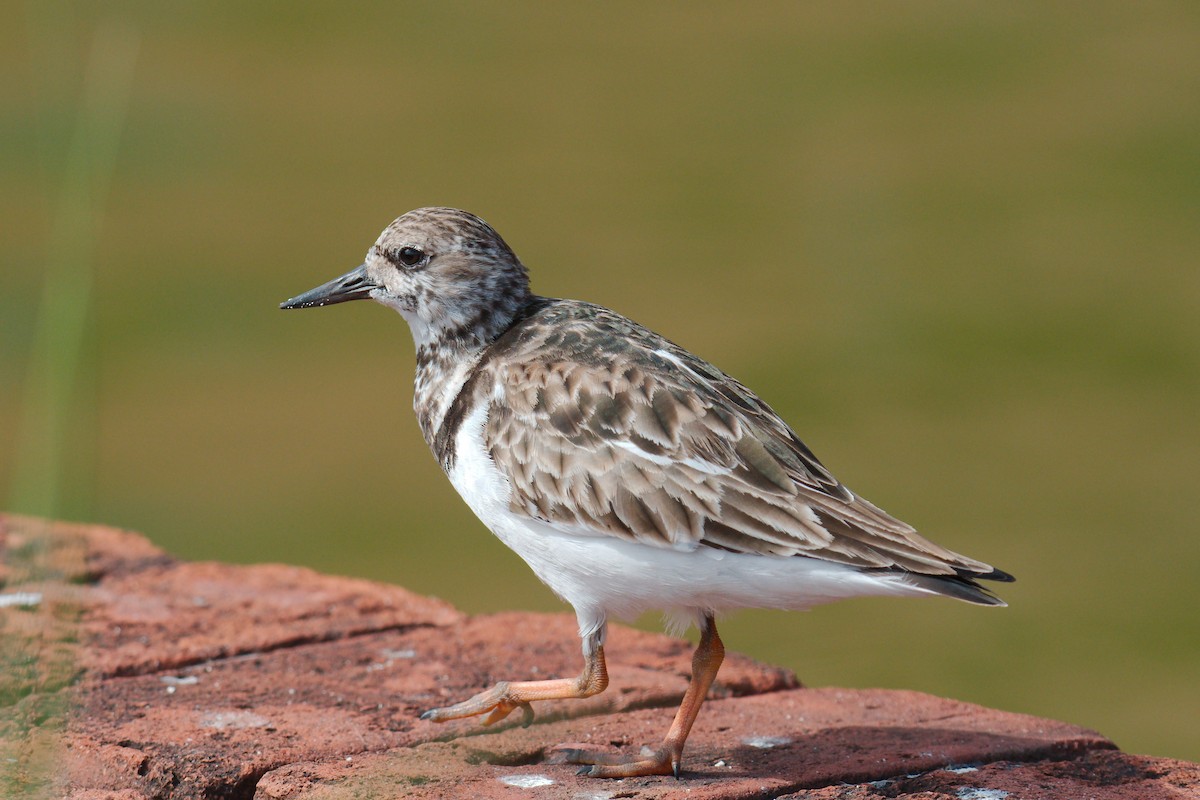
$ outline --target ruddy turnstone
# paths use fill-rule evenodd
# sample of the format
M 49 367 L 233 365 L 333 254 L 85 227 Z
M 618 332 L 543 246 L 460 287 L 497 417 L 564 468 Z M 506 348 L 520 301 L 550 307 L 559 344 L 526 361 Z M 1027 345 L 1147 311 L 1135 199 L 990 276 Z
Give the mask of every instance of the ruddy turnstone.
M 654 608 L 701 630 L 690 684 L 662 745 L 648 755 L 626 757 L 582 750 L 568 750 L 565 760 L 584 765 L 579 773 L 606 778 L 678 773 L 685 741 L 725 652 L 713 620 L 719 612 L 746 607 L 798 609 L 861 595 L 943 595 L 982 605 L 1005 605 L 976 581 L 1012 581 L 1009 574 L 936 545 L 846 488 L 826 469 L 780 417 L 744 385 L 674 343 L 606 308 L 584 302 L 540 297 L 531 292 L 526 268 L 500 236 L 482 219 L 461 210 L 434 207 L 411 211 L 388 225 L 358 268 L 281 304 L 288 310 L 369 298 L 398 311 L 408 322 L 416 345 L 415 410 L 425 441 L 461 496 L 486 526 L 527 562 L 537 576 L 576 610 L 585 666 L 577 678 L 499 683 L 465 701 L 420 715 L 437 723 L 481 714 L 490 725 L 520 708 L 528 722 L 537 699 L 589 697 L 607 688 L 604 638 L 609 617 L 628 619 Z

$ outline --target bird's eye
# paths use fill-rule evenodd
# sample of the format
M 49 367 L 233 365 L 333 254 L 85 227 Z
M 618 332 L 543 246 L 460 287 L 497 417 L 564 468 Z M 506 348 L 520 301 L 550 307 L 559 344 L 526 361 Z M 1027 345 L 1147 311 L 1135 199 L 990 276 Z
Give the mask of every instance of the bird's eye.
M 409 246 L 405 246 L 393 252 L 393 261 L 398 264 L 408 268 L 416 267 L 425 259 L 425 255 L 420 249 Z

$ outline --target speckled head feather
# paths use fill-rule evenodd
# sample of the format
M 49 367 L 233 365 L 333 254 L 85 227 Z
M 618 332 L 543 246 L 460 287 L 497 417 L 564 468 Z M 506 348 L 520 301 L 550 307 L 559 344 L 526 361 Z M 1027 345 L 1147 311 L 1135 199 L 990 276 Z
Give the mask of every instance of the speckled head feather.
M 481 218 L 461 210 L 443 207 L 428 207 L 410 211 L 392 222 L 368 251 L 363 265 L 358 270 L 369 289 L 369 297 L 399 312 L 409 323 L 417 350 L 414 409 L 426 440 L 433 440 L 475 354 L 505 331 L 531 299 L 527 270 L 500 235 Z
M 428 207 L 408 212 L 391 223 L 367 253 L 364 271 L 376 287 L 370 297 L 399 311 L 411 325 L 417 345 L 464 340 L 486 343 L 501 332 L 530 297 L 528 272 L 510 248 L 491 226 L 475 215 L 454 208 Z

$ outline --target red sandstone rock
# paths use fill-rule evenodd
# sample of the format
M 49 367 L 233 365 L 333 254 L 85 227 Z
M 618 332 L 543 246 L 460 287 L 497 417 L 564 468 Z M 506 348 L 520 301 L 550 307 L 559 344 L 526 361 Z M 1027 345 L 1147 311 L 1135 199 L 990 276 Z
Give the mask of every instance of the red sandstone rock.
M 627 751 L 658 742 L 670 721 L 670 709 L 654 709 L 567 721 L 403 749 L 338 764 L 292 766 L 268 776 L 259 785 L 260 796 L 274 798 L 375 796 L 394 786 L 407 786 L 404 797 L 489 797 L 505 786 L 537 783 L 540 797 L 579 797 L 600 791 L 625 792 L 640 798 L 705 798 L 775 797 L 804 789 L 844 784 L 866 784 L 961 764 L 1068 759 L 1090 751 L 1111 749 L 1113 745 L 1097 734 L 1062 723 L 1002 712 L 913 692 L 800 689 L 750 697 L 713 700 L 706 704 L 689 741 L 683 782 L 659 778 L 630 779 L 617 784 L 574 777 L 575 768 L 543 763 L 557 741 Z M 456 766 L 465 762 L 478 766 L 469 773 Z
M 323 576 L 308 569 L 274 564 L 251 566 L 173 562 L 101 580 L 89 595 L 84 630 L 90 645 L 84 653 L 84 665 L 97 676 L 134 675 L 177 668 L 215 659 L 267 651 L 387 629 L 453 625 L 465 617 L 448 604 L 401 589 L 352 579 Z
M 549 763 L 561 742 L 628 750 L 659 742 L 687 684 L 691 647 L 668 637 L 615 627 L 607 647 L 612 684 L 606 693 L 584 701 L 543 703 L 529 729 L 507 722 L 488 730 L 469 720 L 438 726 L 416 718 L 426 708 L 464 698 L 496 681 L 576 674 L 581 665 L 574 622 L 569 615 L 497 614 L 469 618 L 444 603 L 391 587 L 278 565 L 248 567 L 176 561 L 133 533 L 0 515 L 0 572 L 4 594 L 19 599 L 0 609 L 5 670 L 0 673 L 0 793 L 25 790 L 77 800 L 216 797 L 240 798 L 395 797 L 665 798 L 1082 797 L 1197 797 L 1200 778 L 1198 765 L 1121 754 L 1101 735 L 1061 723 L 1002 712 L 911 692 L 801 689 L 791 673 L 730 653 L 687 746 L 684 781 L 651 777 L 614 782 L 576 778 L 573 767 Z

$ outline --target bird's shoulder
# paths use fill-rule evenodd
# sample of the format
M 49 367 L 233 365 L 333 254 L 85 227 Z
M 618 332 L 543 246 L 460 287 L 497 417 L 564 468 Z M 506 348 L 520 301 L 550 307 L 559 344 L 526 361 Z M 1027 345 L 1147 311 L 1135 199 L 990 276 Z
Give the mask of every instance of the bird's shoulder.
M 516 417 L 550 424 L 546 435 L 626 441 L 652 456 L 696 457 L 697 435 L 732 442 L 749 437 L 767 446 L 790 468 L 813 471 L 812 479 L 829 481 L 829 489 L 836 491 L 837 483 L 779 416 L 750 389 L 718 368 L 657 333 L 608 308 L 583 301 L 540 299 L 534 308 L 494 343 L 478 364 L 476 392 L 502 402 Z

